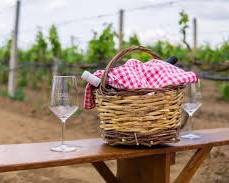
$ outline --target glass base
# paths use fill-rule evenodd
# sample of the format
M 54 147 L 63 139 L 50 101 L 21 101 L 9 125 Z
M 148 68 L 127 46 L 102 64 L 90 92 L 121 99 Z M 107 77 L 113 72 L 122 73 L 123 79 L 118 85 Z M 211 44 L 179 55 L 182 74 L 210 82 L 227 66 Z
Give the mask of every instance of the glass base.
M 60 152 L 71 152 L 76 151 L 77 148 L 73 146 L 65 144 L 60 144 L 62 145 L 59 145 L 55 147 L 51 148 L 51 151 Z
M 181 134 L 181 138 L 194 140 L 195 139 L 200 139 L 201 137 L 197 134 L 191 133 L 187 133 L 182 135 Z

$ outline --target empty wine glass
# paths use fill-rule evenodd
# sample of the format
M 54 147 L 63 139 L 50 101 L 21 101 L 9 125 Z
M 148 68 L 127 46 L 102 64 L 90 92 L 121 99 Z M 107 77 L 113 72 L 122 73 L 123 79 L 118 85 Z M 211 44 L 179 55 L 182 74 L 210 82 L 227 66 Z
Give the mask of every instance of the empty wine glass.
M 193 126 L 192 117 L 193 115 L 201 106 L 202 105 L 200 101 L 201 97 L 200 83 L 200 79 L 197 83 L 189 85 L 187 88 L 188 88 L 188 94 L 189 96 L 185 102 L 182 106 L 185 112 L 187 112 L 187 113 L 189 117 L 189 121 L 187 124 L 187 130 L 182 136 L 181 134 L 181 138 L 190 139 L 199 139 L 200 137 L 201 136 L 191 131 Z
M 68 145 L 64 142 L 64 136 L 65 126 L 66 120 L 78 110 L 77 88 L 76 76 L 54 76 L 52 84 L 51 99 L 50 106 L 50 110 L 60 119 L 62 127 L 62 137 L 61 144 L 55 147 L 51 148 L 52 151 L 63 152 L 68 152 L 75 151 L 76 147 Z

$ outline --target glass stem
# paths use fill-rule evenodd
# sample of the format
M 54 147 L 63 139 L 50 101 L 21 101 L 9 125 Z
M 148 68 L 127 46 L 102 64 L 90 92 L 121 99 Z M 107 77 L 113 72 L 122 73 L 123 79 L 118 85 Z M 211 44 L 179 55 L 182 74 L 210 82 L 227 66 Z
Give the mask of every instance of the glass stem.
M 189 123 L 187 131 L 190 132 L 192 131 L 193 124 L 192 123 L 192 116 L 189 116 Z
M 63 121 L 61 122 L 62 126 L 62 130 L 61 137 L 62 135 L 61 141 L 61 145 L 64 145 L 64 137 L 65 125 L 65 121 Z

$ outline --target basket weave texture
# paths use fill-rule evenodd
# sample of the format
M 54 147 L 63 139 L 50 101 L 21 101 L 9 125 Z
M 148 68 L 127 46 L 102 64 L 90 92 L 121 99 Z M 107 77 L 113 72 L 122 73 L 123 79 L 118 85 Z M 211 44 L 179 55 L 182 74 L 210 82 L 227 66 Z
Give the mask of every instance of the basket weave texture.
M 179 141 L 179 136 L 181 116 L 181 106 L 184 96 L 184 87 L 182 86 L 172 87 L 161 90 L 145 89 L 125 90 L 118 91 L 110 88 L 106 85 L 109 71 L 113 64 L 118 61 L 126 55 L 134 51 L 141 51 L 149 54 L 154 58 L 160 59 L 161 58 L 148 49 L 140 46 L 141 47 L 133 47 L 122 50 L 110 61 L 105 70 L 100 87 L 96 92 L 96 105 L 100 122 L 101 135 L 106 142 L 111 145 L 139 145 L 150 146 L 165 143 L 175 142 Z

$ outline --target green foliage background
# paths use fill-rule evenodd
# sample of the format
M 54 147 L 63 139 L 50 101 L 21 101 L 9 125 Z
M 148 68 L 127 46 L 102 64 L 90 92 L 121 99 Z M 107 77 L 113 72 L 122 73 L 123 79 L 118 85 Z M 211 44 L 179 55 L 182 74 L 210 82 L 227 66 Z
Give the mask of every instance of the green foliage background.
M 104 68 L 109 61 L 118 51 L 115 42 L 117 39 L 117 35 L 111 25 L 106 25 L 101 33 L 94 32 L 93 38 L 88 43 L 88 47 L 84 50 L 80 49 L 79 45 L 73 45 L 66 47 L 62 46 L 58 34 L 58 30 L 53 24 L 49 30 L 48 36 L 44 36 L 43 32 L 39 30 L 36 35 L 34 42 L 28 50 L 19 50 L 19 55 L 18 83 L 19 87 L 29 86 L 36 89 L 43 87 L 44 83 L 50 84 L 51 79 L 52 67 L 55 58 L 58 58 L 61 62 L 59 65 L 59 73 L 78 73 L 82 72 L 78 67 L 78 65 L 86 64 L 89 65 L 96 65 L 96 68 Z M 156 41 L 146 46 L 163 58 L 165 59 L 171 56 L 176 56 L 181 62 L 188 62 L 191 60 L 190 55 L 190 51 L 185 44 L 181 41 L 181 44 L 176 45 L 166 41 Z M 197 48 L 195 55 L 195 59 L 204 63 L 217 63 L 227 61 L 229 60 L 229 42 L 225 41 L 220 45 L 216 47 L 212 47 L 209 45 L 203 45 Z M 7 83 L 9 65 L 10 49 L 11 40 L 10 40 L 0 47 L 0 83 Z M 123 40 L 123 48 L 141 44 L 137 34 L 133 34 L 128 40 Z M 141 53 L 135 53 L 125 58 L 134 57 L 143 61 L 150 59 L 148 55 Z M 219 90 L 222 94 L 225 90 L 228 96 L 228 86 L 224 86 Z M 187 29 L 187 22 L 183 24 L 183 29 Z M 186 21 L 187 18 L 182 21 Z M 88 70 L 90 70 L 89 66 Z
M 36 35 L 34 42 L 31 47 L 26 50 L 19 50 L 19 63 L 34 63 L 51 64 L 54 57 L 58 57 L 64 62 L 71 64 L 78 63 L 91 63 L 93 64 L 102 62 L 106 62 L 116 54 L 118 50 L 115 45 L 116 34 L 111 25 L 107 25 L 101 33 L 99 34 L 95 31 L 93 38 L 88 42 L 88 46 L 84 52 L 78 45 L 74 45 L 67 47 L 63 47 L 59 40 L 58 33 L 56 28 L 53 24 L 49 30 L 49 34 L 46 38 L 41 30 L 39 30 Z M 209 45 L 203 45 L 197 48 L 195 56 L 197 60 L 208 63 L 217 62 L 223 62 L 229 60 L 229 41 L 225 41 L 217 47 L 212 47 Z M 175 55 L 181 61 L 186 62 L 190 60 L 187 48 L 183 44 L 179 44 L 175 45 L 167 41 L 156 41 L 146 46 L 166 60 L 170 56 Z M 1 68 L 8 65 L 9 61 L 11 39 L 4 44 L 0 48 L 0 60 Z M 127 40 L 124 40 L 123 44 L 123 48 L 129 47 L 135 45 L 142 45 L 136 33 Z

